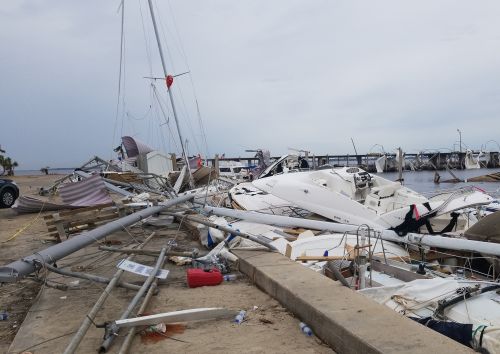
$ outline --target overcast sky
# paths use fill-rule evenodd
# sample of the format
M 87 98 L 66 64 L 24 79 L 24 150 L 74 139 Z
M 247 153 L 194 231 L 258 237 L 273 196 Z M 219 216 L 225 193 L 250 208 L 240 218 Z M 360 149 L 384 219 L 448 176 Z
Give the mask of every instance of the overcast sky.
M 206 133 L 209 154 L 224 153 L 228 156 L 248 156 L 244 149 L 267 148 L 274 155 L 286 153 L 288 147 L 305 149 L 317 154 L 353 153 L 352 136 L 359 152 L 380 151 L 379 144 L 391 152 L 400 145 L 407 152 L 458 147 L 459 129 L 465 146 L 478 149 L 490 140 L 500 141 L 500 26 L 498 1 L 289 1 L 208 1 L 158 0 L 157 14 L 169 73 L 191 72 L 174 80 L 173 95 L 190 154 L 206 153 L 196 107 L 197 102 Z M 120 17 L 118 0 L 70 1 L 3 1 L 0 10 L 0 144 L 20 165 L 19 169 L 38 169 L 43 166 L 60 167 L 79 166 L 94 155 L 110 159 L 121 135 L 131 135 L 157 148 L 178 154 L 178 141 L 164 82 L 156 82 L 160 106 L 147 76 L 159 77 L 163 74 L 146 1 L 125 1 L 125 44 L 123 86 L 117 115 L 118 82 L 120 55 Z M 489 142 L 486 149 L 499 150 L 497 142 Z

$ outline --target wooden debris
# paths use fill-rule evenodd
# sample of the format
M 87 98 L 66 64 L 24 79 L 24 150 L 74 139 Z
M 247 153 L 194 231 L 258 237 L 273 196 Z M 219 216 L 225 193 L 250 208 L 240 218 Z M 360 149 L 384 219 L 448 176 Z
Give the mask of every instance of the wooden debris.
M 113 203 L 108 203 L 108 204 L 71 210 L 62 211 L 45 216 L 44 219 L 50 236 L 55 238 L 59 242 L 73 234 L 79 233 L 85 230 L 90 230 L 108 222 L 123 216 L 128 212 L 126 205 L 122 203 L 118 207 Z
M 495 172 L 497 173 L 486 174 L 488 175 L 479 176 L 467 179 L 467 182 L 500 182 L 500 172 Z

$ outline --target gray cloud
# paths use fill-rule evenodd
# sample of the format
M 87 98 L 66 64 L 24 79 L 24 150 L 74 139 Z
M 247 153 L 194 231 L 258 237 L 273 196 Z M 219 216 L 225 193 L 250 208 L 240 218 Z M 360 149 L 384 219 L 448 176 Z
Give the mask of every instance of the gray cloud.
M 500 25 L 496 19 L 500 6 L 497 2 L 441 1 L 437 2 L 363 1 L 195 1 L 187 2 L 172 0 L 157 2 L 169 69 L 173 74 L 191 70 L 191 75 L 175 78 L 174 92 L 184 134 L 189 140 L 190 153 L 205 152 L 199 127 L 195 99 L 197 98 L 206 129 L 210 154 L 245 155 L 244 148 L 267 147 L 275 154 L 285 153 L 287 147 L 306 148 L 319 154 L 352 152 L 350 137 L 354 138 L 359 151 L 367 151 L 377 142 L 388 150 L 400 146 L 409 151 L 440 147 L 452 148 L 458 137 L 457 128 L 462 129 L 464 142 L 470 147 L 478 148 L 490 139 L 498 140 L 499 93 Z M 159 115 L 149 83 L 143 76 L 161 76 L 161 69 L 146 2 L 126 1 L 125 101 L 115 130 L 115 117 L 119 62 L 119 26 L 118 1 L 97 2 L 39 1 L 6 2 L 0 9 L 0 79 L 0 143 L 25 169 L 44 166 L 76 166 L 95 154 L 109 159 L 121 133 L 134 136 L 157 147 L 178 153 L 175 140 Z M 164 84 L 158 82 L 157 87 L 166 108 L 168 103 Z

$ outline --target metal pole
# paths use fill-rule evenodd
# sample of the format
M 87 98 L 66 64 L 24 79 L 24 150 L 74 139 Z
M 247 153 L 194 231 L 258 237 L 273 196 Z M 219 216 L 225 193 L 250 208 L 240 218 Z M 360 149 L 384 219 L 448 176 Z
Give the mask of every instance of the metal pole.
M 402 150 L 400 146 L 398 149 L 398 179 L 401 185 L 403 185 L 403 159 Z
M 72 277 L 89 280 L 95 282 L 108 284 L 113 278 L 108 278 L 95 275 L 78 272 L 74 272 L 61 269 L 48 264 L 43 265 L 50 271 L 59 274 L 67 276 Z M 116 284 L 117 286 L 136 291 L 140 289 L 140 286 L 126 282 L 120 282 Z
M 156 277 L 151 285 L 138 311 L 139 315 L 144 313 L 157 287 L 158 280 Z M 129 348 L 132 343 L 134 337 L 136 332 L 136 327 L 132 327 L 126 337 L 120 349 L 119 354 L 124 354 L 128 353 Z
M 166 258 L 165 253 L 166 255 L 167 248 L 163 246 L 159 257 L 154 268 L 145 281 L 140 289 L 132 300 L 127 308 L 123 313 L 119 320 L 128 318 L 130 314 L 136 306 L 138 302 L 143 295 L 153 282 L 156 277 L 157 273 L 163 265 Z M 112 325 L 107 332 L 107 336 L 102 343 L 99 349 L 99 353 L 103 353 L 107 351 L 118 333 L 119 329 L 116 325 Z
M 459 133 L 459 139 L 460 149 L 460 153 L 462 153 L 462 140 L 461 131 L 458 129 L 457 129 Z
M 478 241 L 433 235 L 409 233 L 404 236 L 399 236 L 394 230 L 372 229 L 374 237 L 379 237 L 384 240 L 399 243 L 404 243 L 462 251 L 471 251 L 496 256 L 500 256 L 500 244 L 496 243 Z M 269 214 L 205 206 L 204 210 L 220 216 L 226 216 L 254 222 L 280 226 L 287 226 L 300 227 L 339 233 L 354 233 L 359 227 L 359 225 L 343 224 L 331 222 L 296 218 Z
M 194 216 L 176 213 L 165 213 L 167 214 L 176 216 L 180 218 L 189 220 L 217 229 L 227 232 L 233 235 L 245 238 L 262 245 L 269 249 L 274 250 L 272 251 L 277 251 L 276 247 L 275 247 L 264 240 L 259 239 L 258 236 L 251 235 L 247 233 L 242 232 L 233 228 L 220 225 L 214 223 L 207 220 L 204 220 Z
M 172 108 L 173 114 L 177 129 L 182 151 L 189 174 L 189 182 L 191 187 L 194 188 L 194 181 L 189 166 L 189 160 L 188 160 L 184 145 L 184 141 L 182 137 L 181 130 L 178 119 L 173 98 L 173 94 L 169 87 L 166 88 L 168 92 Z M 167 78 L 168 74 L 164 58 L 163 52 L 155 18 L 152 0 L 148 0 L 149 7 L 152 21 L 157 42 L 160 56 L 163 70 L 165 78 Z
M 71 341 L 65 349 L 64 354 L 71 354 L 75 352 L 78 346 L 85 335 L 88 329 L 92 323 L 98 312 L 106 300 L 111 291 L 116 285 L 119 281 L 124 271 L 125 270 L 119 269 L 112 278 L 110 282 L 101 295 L 91 310 L 86 316 L 77 332 L 74 336 Z M 143 248 L 154 236 L 156 232 L 153 232 L 142 244 L 138 246 L 139 249 Z M 131 260 L 135 257 L 132 255 L 127 258 L 127 260 Z
M 129 254 L 137 254 L 151 256 L 158 257 L 161 251 L 149 250 L 128 249 L 121 249 L 113 247 L 105 246 L 99 246 L 100 250 L 111 252 L 115 252 Z M 199 252 L 196 248 L 195 250 L 191 252 L 173 251 L 169 251 L 165 254 L 168 256 L 175 256 L 188 257 L 195 258 Z
M 358 155 L 357 150 L 352 137 L 351 136 L 351 141 L 354 148 L 354 149 L 356 156 Z
M 18 280 L 22 277 L 32 273 L 43 267 L 44 263 L 52 264 L 58 260 L 95 242 L 114 232 L 122 229 L 177 204 L 185 202 L 193 198 L 192 194 L 186 195 L 172 199 L 160 205 L 139 211 L 101 226 L 93 230 L 88 231 L 58 244 L 11 263 L 0 268 L 0 282 L 14 282 Z

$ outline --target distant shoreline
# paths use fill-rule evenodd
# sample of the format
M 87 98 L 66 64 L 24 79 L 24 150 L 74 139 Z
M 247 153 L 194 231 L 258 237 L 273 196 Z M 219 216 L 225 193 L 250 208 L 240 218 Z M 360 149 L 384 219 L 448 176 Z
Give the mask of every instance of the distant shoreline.
M 43 173 L 39 170 L 15 170 L 14 172 L 16 176 L 24 176 L 35 175 L 33 176 L 41 175 L 45 175 L 45 173 Z M 76 169 L 74 168 L 49 168 L 48 170 L 49 174 L 68 174 L 72 173 Z

